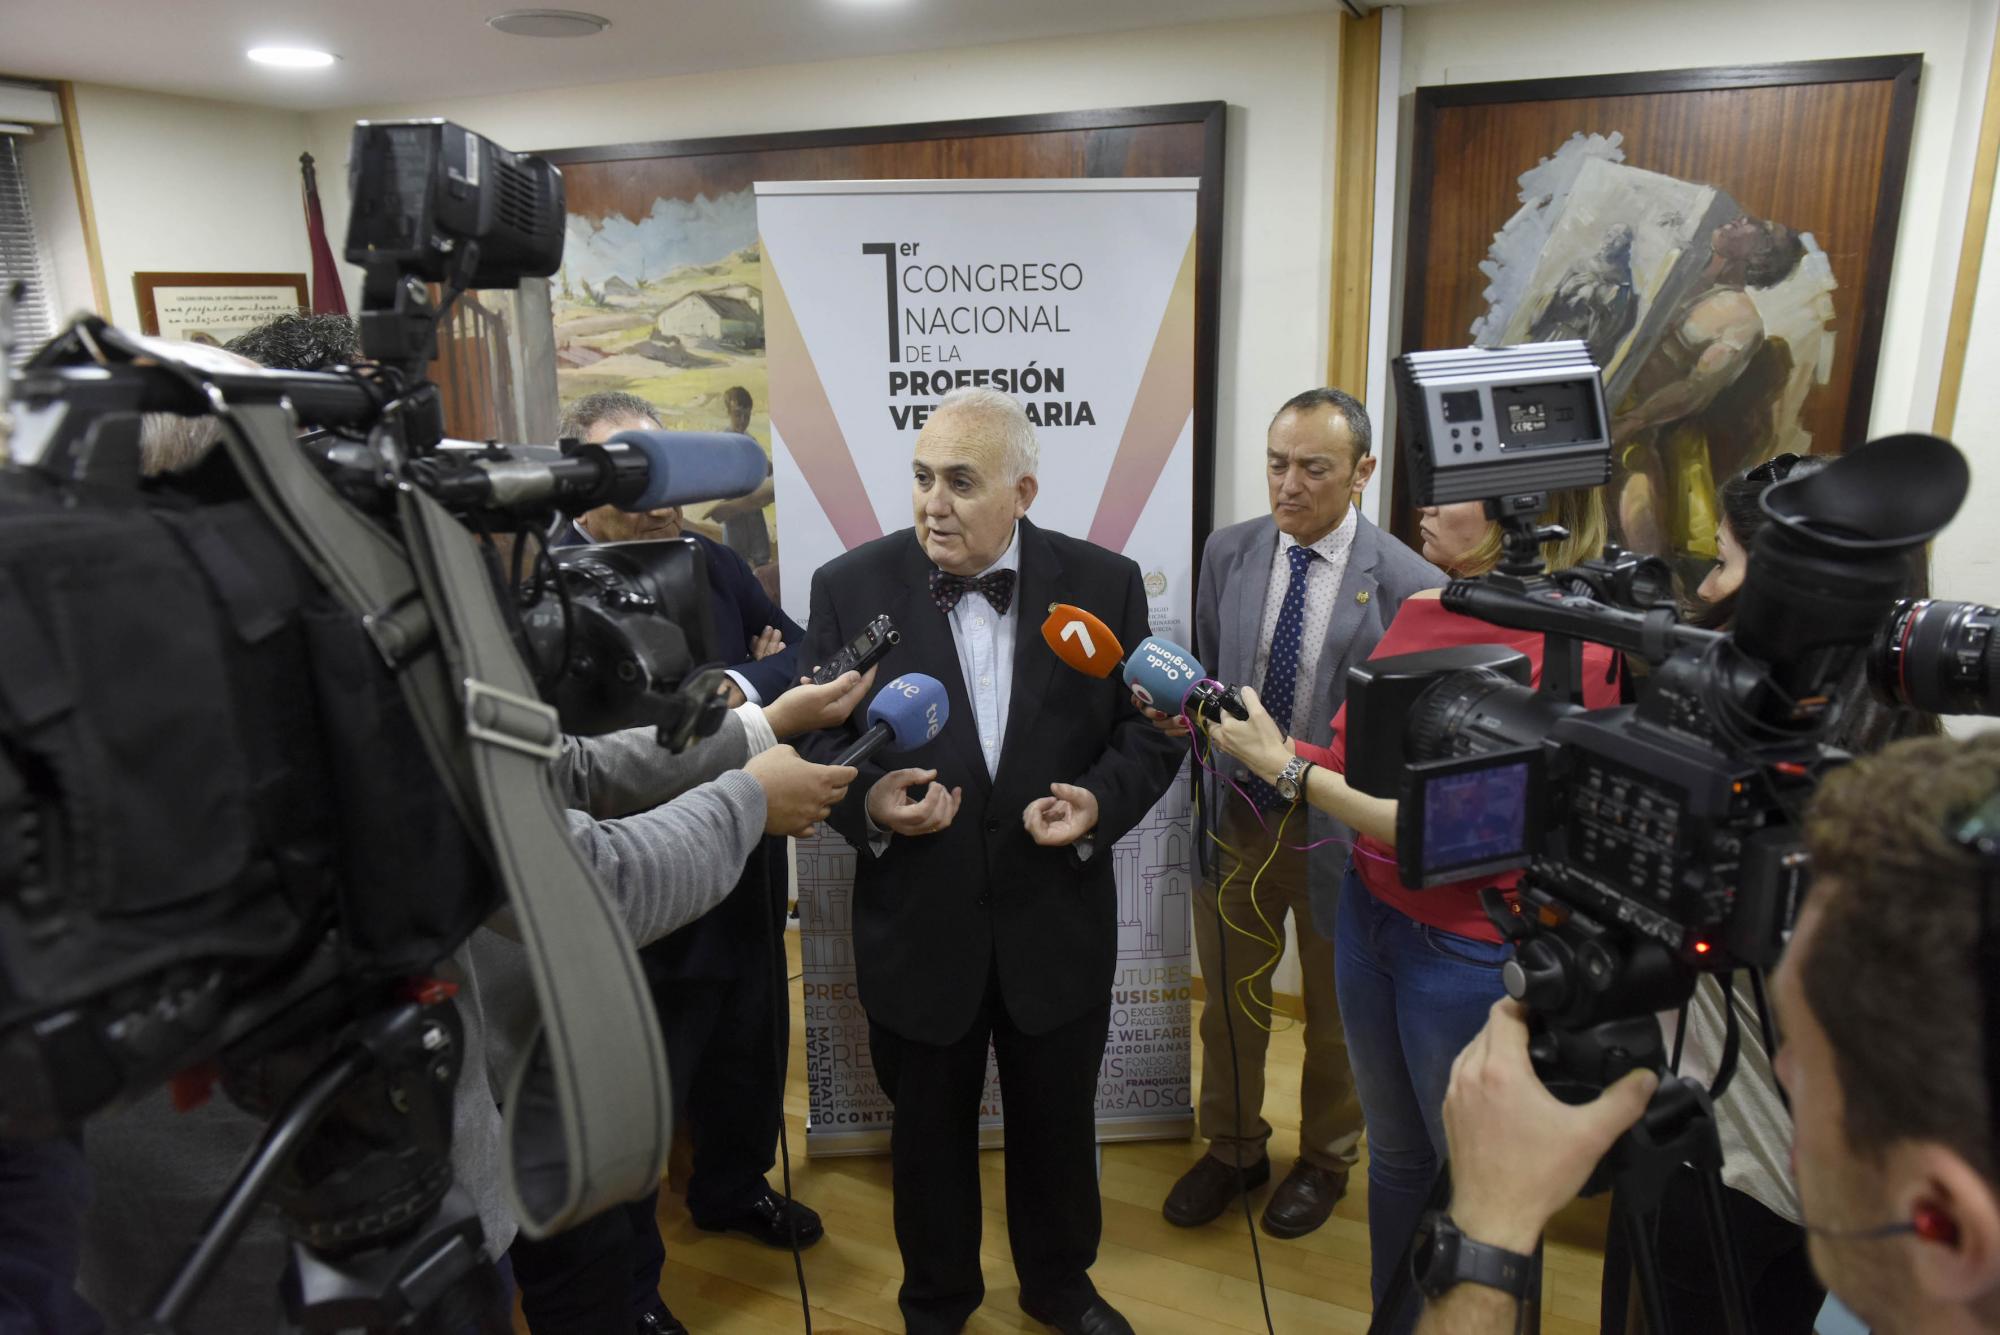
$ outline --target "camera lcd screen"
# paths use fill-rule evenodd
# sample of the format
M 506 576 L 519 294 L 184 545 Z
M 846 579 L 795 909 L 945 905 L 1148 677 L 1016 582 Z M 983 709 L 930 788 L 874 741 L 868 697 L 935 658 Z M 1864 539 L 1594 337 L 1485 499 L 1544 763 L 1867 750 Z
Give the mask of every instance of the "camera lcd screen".
M 1433 777 L 1424 787 L 1425 871 L 1431 873 L 1513 859 L 1526 853 L 1527 802 L 1531 786 L 1528 759 L 1513 763 Z
M 1482 419 L 1483 411 L 1479 393 L 1475 390 L 1442 392 L 1439 401 L 1443 419 L 1446 423 L 1478 422 Z

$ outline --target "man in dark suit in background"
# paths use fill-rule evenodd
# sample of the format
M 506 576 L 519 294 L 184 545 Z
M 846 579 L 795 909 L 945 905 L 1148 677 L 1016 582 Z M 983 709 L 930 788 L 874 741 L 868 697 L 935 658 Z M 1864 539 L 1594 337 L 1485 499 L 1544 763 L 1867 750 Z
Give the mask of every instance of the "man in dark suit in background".
M 1132 1329 L 1090 1283 L 1102 1222 L 1095 1168 L 1094 1098 L 1107 1032 L 1117 938 L 1111 845 L 1145 816 L 1178 772 L 1182 748 L 1139 716 L 1116 679 L 1094 680 L 1064 669 L 1036 632 L 1045 608 L 1059 600 L 1092 609 L 1129 645 L 1148 634 L 1147 602 L 1138 568 L 1130 559 L 1034 525 L 1024 518 L 1037 493 L 1035 433 L 1018 402 L 993 390 L 971 388 L 947 395 L 918 436 L 913 464 L 915 527 L 854 548 L 814 574 L 804 663 L 825 661 L 877 614 L 890 614 L 903 636 L 879 677 L 921 671 L 945 683 L 951 708 L 944 729 L 894 769 L 869 761 L 829 821 L 857 850 L 853 942 L 876 1075 L 896 1108 L 892 1144 L 895 1230 L 906 1273 L 899 1300 L 911 1332 L 957 1331 L 983 1299 L 977 1126 L 989 1039 L 996 1050 L 1005 1099 L 1008 1231 L 1025 1313 L 1064 1332 L 1117 1335 Z M 855 724 L 804 743 L 815 758 L 840 751 L 858 731 Z
M 707 1231 L 739 1231 L 770 1246 L 810 1245 L 824 1234 L 819 1215 L 768 1185 L 781 1124 L 789 1016 L 777 964 L 788 884 L 783 841 L 768 838 L 750 859 L 733 893 L 711 913 L 639 951 L 654 990 L 678 1115 L 691 1131 L 694 1161 L 685 1200 L 694 1223 Z M 515 1260 L 530 1326 L 562 1333 L 582 1323 L 609 1330 L 603 1289 L 628 1292 L 641 1335 L 671 1335 L 684 1329 L 657 1294 L 665 1255 L 656 1225 L 657 1192 L 548 1241 L 515 1246 Z M 682 529 L 678 507 L 634 514 L 606 507 L 584 513 L 563 545 L 689 537 L 703 548 L 711 587 L 711 610 L 719 651 L 730 660 L 731 703 L 773 701 L 798 679 L 796 646 L 804 634 L 770 599 L 743 558 L 721 543 Z M 660 428 L 657 408 L 630 393 L 604 392 L 577 399 L 564 412 L 560 434 L 600 443 L 622 430 Z

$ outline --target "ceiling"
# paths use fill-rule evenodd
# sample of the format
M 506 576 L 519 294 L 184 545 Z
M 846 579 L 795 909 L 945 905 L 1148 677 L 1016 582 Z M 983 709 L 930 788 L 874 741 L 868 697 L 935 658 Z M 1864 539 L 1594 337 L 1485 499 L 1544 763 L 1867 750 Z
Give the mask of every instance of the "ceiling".
M 0 0 L 0 74 L 92 82 L 305 110 L 502 93 L 585 84 L 1276 15 L 1339 12 L 1339 0 L 556 0 L 553 6 L 585 10 L 611 19 L 612 27 L 597 37 L 525 40 L 487 27 L 488 16 L 531 5 L 523 0 L 46 0 Z M 252 65 L 242 53 L 260 45 L 317 46 L 342 57 L 330 70 L 282 71 Z

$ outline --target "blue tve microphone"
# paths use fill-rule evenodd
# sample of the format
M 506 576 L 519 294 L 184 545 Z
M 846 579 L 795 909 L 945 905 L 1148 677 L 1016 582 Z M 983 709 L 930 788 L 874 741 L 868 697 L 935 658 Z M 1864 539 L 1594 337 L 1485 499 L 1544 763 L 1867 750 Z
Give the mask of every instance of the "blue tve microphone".
M 722 432 L 673 432 L 661 430 L 628 430 L 612 436 L 606 445 L 626 445 L 644 457 L 648 466 L 644 489 L 630 499 L 618 499 L 613 502 L 627 511 L 641 511 L 744 496 L 760 487 L 770 468 L 762 447 L 748 435 Z
M 949 718 L 948 692 L 938 679 L 919 673 L 905 673 L 886 684 L 871 703 L 867 716 L 870 726 L 857 741 L 831 763 L 838 766 L 859 765 L 885 746 L 901 751 L 913 750 L 937 736 Z
M 1242 720 L 1248 714 L 1234 686 L 1200 686 L 1209 674 L 1194 654 L 1174 642 L 1150 635 L 1136 646 L 1123 667 L 1123 678 L 1135 697 L 1151 708 L 1170 715 L 1225 710 Z

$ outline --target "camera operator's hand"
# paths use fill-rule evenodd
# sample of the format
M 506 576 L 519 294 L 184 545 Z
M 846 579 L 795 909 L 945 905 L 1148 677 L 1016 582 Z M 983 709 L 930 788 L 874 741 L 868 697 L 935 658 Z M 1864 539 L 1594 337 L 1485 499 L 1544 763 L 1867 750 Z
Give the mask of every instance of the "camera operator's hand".
M 1189 735 L 1189 728 L 1178 715 L 1170 715 L 1154 709 L 1145 703 L 1135 694 L 1132 698 L 1132 703 L 1153 725 L 1157 730 L 1170 737 L 1178 739 Z
M 767 803 L 765 834 L 804 837 L 810 834 L 815 823 L 826 819 L 834 805 L 842 800 L 858 772 L 853 767 L 816 765 L 804 759 L 789 745 L 778 745 L 751 759 L 743 769 L 763 787 Z
M 1659 1081 L 1649 1070 L 1628 1073 L 1590 1104 L 1569 1105 L 1552 1096 L 1532 1069 L 1525 1009 L 1511 998 L 1495 1002 L 1486 1025 L 1454 1061 L 1443 1112 L 1449 1146 L 1453 1194 L 1450 1215 L 1461 1231 L 1472 1240 L 1523 1254 L 1532 1252 L 1548 1219 L 1578 1193 L 1612 1143 L 1642 1115 Z
M 800 684 L 790 688 L 764 708 L 765 717 L 776 736 L 782 739 L 821 729 L 835 727 L 845 722 L 870 688 L 875 678 L 876 669 L 872 667 L 864 674 L 849 672 L 824 685 L 812 685 L 809 678 L 802 678 Z
M 1225 712 L 1206 722 L 1206 733 L 1215 746 L 1244 764 L 1256 775 L 1267 782 L 1273 781 L 1293 757 L 1292 744 L 1261 704 L 1255 691 L 1247 686 L 1240 691 L 1249 718 L 1240 720 Z
M 962 788 L 947 790 L 935 781 L 938 771 L 922 769 L 900 769 L 884 775 L 869 791 L 866 804 L 868 818 L 876 828 L 896 835 L 913 836 L 935 833 L 949 827 L 962 803 Z M 915 797 L 913 790 L 928 785 L 921 799 Z

